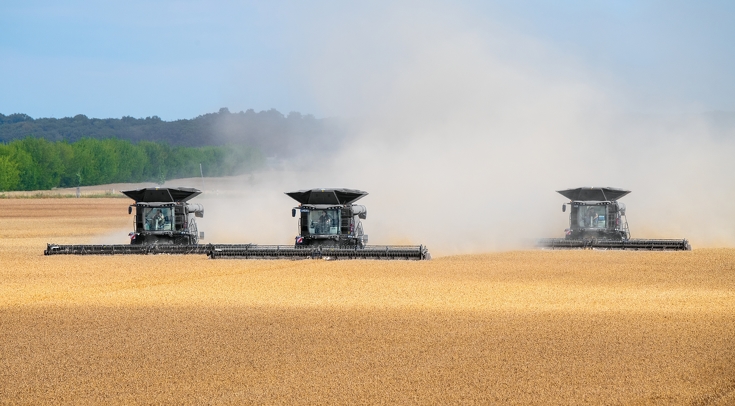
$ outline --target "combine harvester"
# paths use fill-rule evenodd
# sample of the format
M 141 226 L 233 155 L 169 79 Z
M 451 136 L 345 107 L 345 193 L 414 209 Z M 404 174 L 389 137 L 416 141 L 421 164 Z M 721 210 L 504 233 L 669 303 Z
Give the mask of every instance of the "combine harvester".
M 602 249 L 664 251 L 691 250 L 691 246 L 686 239 L 631 239 L 627 221 L 625 204 L 617 201 L 631 191 L 606 187 L 584 187 L 559 191 L 560 194 L 569 199 L 570 212 L 569 219 L 570 225 L 566 232 L 566 238 L 549 238 L 538 240 L 537 247 L 548 249 Z M 563 204 L 562 211 L 566 212 L 567 204 Z
M 300 204 L 292 209 L 292 217 L 299 215 L 298 233 L 293 246 L 240 245 L 220 246 L 216 245 L 209 254 L 211 258 L 267 258 L 300 259 L 310 258 L 337 259 L 375 259 L 398 260 L 425 260 L 432 259 L 426 246 L 367 246 L 368 237 L 363 230 L 361 219 L 367 219 L 367 210 L 365 206 L 352 204 L 369 193 L 360 190 L 344 189 L 313 189 L 285 193 Z
M 69 245 L 47 244 L 45 255 L 67 254 L 80 255 L 147 254 L 205 254 L 209 252 L 209 245 L 198 245 L 199 239 L 204 237 L 204 233 L 198 232 L 195 217 L 203 218 L 204 210 L 203 205 L 187 203 L 202 192 L 192 188 L 146 188 L 121 192 L 136 202 L 128 207 L 128 214 L 132 214 L 135 207 L 134 226 L 134 231 L 129 234 L 131 240 L 130 244 L 108 245 Z
M 197 244 L 204 235 L 197 230 L 195 217 L 203 217 L 204 209 L 200 204 L 192 204 L 187 202 L 201 193 L 198 189 L 184 188 L 147 188 L 122 192 L 136 202 L 127 209 L 130 215 L 135 207 L 134 232 L 130 233 L 131 243 L 115 245 L 68 245 L 48 244 L 44 254 L 49 255 L 185 254 L 205 254 L 212 258 L 279 259 L 357 259 L 426 260 L 432 258 L 425 246 L 367 246 L 368 236 L 364 234 L 361 219 L 366 219 L 367 211 L 365 207 L 352 203 L 368 194 L 362 191 L 346 189 L 318 189 L 286 193 L 301 204 L 292 210 L 292 217 L 300 213 L 299 232 L 294 245 L 218 244 Z

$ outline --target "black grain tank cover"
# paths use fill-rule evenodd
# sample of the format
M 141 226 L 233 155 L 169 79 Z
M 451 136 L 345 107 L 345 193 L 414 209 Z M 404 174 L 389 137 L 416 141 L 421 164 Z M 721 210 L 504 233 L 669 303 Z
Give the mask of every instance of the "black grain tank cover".
M 615 201 L 630 193 L 630 191 L 616 188 L 606 187 L 581 187 L 579 188 L 556 191 L 559 193 L 573 201 Z
M 352 203 L 367 195 L 369 193 L 363 191 L 350 189 L 313 189 L 311 190 L 301 190 L 293 192 L 286 192 L 287 195 L 302 204 L 307 204 L 344 205 Z
M 134 190 L 123 191 L 121 192 L 137 202 L 185 202 L 202 193 L 199 189 L 179 187 L 181 188 L 146 188 Z

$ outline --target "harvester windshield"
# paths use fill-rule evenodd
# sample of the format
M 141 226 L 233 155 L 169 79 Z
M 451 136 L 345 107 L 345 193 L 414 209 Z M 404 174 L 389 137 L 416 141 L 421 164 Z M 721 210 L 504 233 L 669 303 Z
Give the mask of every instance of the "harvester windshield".
M 308 214 L 309 233 L 319 235 L 338 235 L 340 228 L 340 209 L 311 209 Z
M 144 230 L 173 230 L 173 222 L 172 209 L 169 207 L 147 207 L 143 209 L 144 223 Z
M 577 224 L 579 228 L 595 228 L 602 229 L 606 228 L 606 218 L 607 206 L 582 206 L 577 212 Z

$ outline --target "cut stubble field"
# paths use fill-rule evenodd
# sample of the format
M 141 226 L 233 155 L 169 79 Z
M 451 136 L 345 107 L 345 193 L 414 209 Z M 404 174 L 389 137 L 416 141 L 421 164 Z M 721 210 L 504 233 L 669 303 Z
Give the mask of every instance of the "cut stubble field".
M 418 404 L 668 404 L 735 405 L 735 249 L 697 249 L 691 252 L 522 251 L 443 257 L 426 262 L 209 260 L 203 256 L 42 256 L 46 243 L 93 243 L 131 225 L 126 199 L 2 199 L 0 205 L 0 404 L 201 404 Z

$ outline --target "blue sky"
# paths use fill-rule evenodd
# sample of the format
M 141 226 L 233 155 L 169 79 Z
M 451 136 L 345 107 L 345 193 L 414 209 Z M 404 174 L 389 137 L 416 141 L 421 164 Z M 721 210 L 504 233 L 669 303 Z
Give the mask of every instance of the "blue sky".
M 332 1 L 306 2 L 142 1 L 117 2 L 49 1 L 5 1 L 0 4 L 0 114 L 25 113 L 35 117 L 61 117 L 85 114 L 90 117 L 158 116 L 166 120 L 190 118 L 228 106 L 232 111 L 275 108 L 282 112 L 297 111 L 321 116 L 340 115 L 339 98 L 349 99 L 354 89 L 330 78 L 344 74 L 343 81 L 359 82 L 362 75 L 385 69 L 374 81 L 391 77 L 390 68 L 410 51 L 412 41 L 394 42 L 393 38 L 430 35 L 431 25 L 453 19 L 453 25 L 488 43 L 513 38 L 504 49 L 523 55 L 525 67 L 536 70 L 552 69 L 586 77 L 604 91 L 614 91 L 629 111 L 674 113 L 718 110 L 735 111 L 735 2 L 628 1 L 396 2 L 351 3 Z M 325 81 L 331 83 L 329 103 L 324 102 Z M 432 11 L 441 18 L 421 18 Z M 502 54 L 503 46 L 487 50 Z M 541 49 L 542 56 L 525 58 Z

